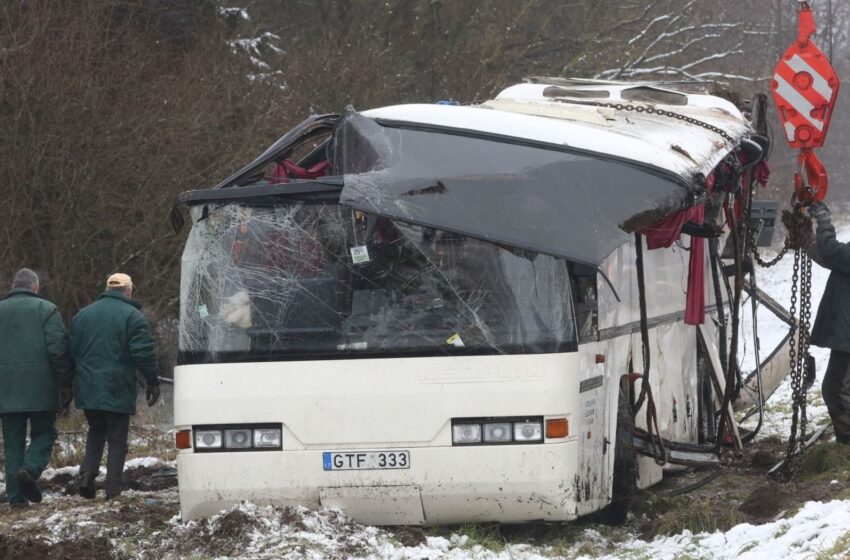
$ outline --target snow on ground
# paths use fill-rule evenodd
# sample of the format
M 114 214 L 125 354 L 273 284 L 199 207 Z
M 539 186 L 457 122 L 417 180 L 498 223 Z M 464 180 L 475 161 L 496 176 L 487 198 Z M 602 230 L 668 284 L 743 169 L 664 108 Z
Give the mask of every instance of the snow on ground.
M 44 500 L 48 501 L 59 498 L 58 495 L 50 491 L 51 483 L 60 479 L 70 480 L 76 478 L 79 474 L 79 465 L 54 468 L 48 468 L 43 471 L 39 479 L 39 484 L 43 487 L 47 486 L 48 490 L 44 494 Z M 164 461 L 160 458 L 156 457 L 143 457 L 139 458 L 135 458 L 125 461 L 124 473 L 138 469 L 157 470 L 171 470 L 176 469 L 176 461 Z M 5 477 L 3 472 L 0 472 L 0 494 L 5 494 Z M 99 475 L 101 479 L 106 476 L 106 468 L 102 464 L 99 470 Z
M 627 558 L 642 558 L 663 560 L 680 558 L 761 560 L 787 560 L 817 556 L 833 548 L 836 542 L 845 536 L 850 525 L 850 501 L 834 501 L 829 503 L 809 502 L 793 517 L 757 526 L 741 524 L 726 532 L 692 534 L 688 532 L 672 537 L 662 537 L 649 542 L 629 538 L 615 543 L 590 528 L 571 546 L 506 545 L 500 550 L 489 550 L 471 542 L 467 536 L 454 534 L 449 537 L 427 537 L 417 546 L 405 546 L 386 530 L 354 524 L 337 510 L 326 509 L 315 511 L 299 508 L 259 507 L 244 503 L 214 518 L 208 523 L 171 523 L 175 539 L 190 542 L 200 534 L 209 542 L 235 519 L 239 519 L 240 527 L 247 536 L 245 544 L 234 555 L 219 558 L 269 559 L 274 558 L 319 558 L 338 557 L 400 560 L 404 559 L 507 560 L 556 558 L 613 560 Z
M 744 560 L 786 560 L 839 557 L 827 555 L 846 537 L 850 521 L 850 501 L 809 502 L 794 516 L 761 525 L 741 524 L 725 532 L 691 534 L 688 530 L 679 535 L 660 537 L 648 542 L 624 534 L 613 540 L 593 529 L 584 529 L 569 541 L 542 545 L 510 544 L 488 548 L 466 535 L 428 536 L 422 533 L 412 543 L 398 531 L 360 525 L 353 522 L 338 510 L 263 506 L 243 503 L 207 520 L 182 523 L 177 516 L 168 517 L 177 500 L 174 489 L 157 493 L 130 492 L 119 502 L 93 504 L 73 497 L 62 497 L 50 503 L 52 507 L 65 506 L 45 518 L 28 514 L 11 524 L 12 531 L 28 534 L 37 526 L 42 541 L 84 543 L 106 538 L 115 551 L 131 558 L 206 558 L 247 560 L 349 558 L 393 560 L 533 560 L 554 558 L 620 560 L 627 558 L 670 560 L 686 558 L 707 560 L 737 558 Z
M 850 501 L 836 501 L 826 503 L 808 502 L 794 517 L 760 525 L 740 524 L 725 532 L 705 533 L 694 535 L 687 531 L 677 536 L 657 538 L 651 542 L 635 541 L 619 546 L 634 552 L 636 557 L 643 553 L 647 558 L 660 559 L 673 559 L 680 558 L 760 560 L 765 559 L 778 560 L 812 558 L 831 550 L 840 539 L 846 538 L 850 524 Z M 622 553 L 595 557 L 608 559 L 623 558 Z

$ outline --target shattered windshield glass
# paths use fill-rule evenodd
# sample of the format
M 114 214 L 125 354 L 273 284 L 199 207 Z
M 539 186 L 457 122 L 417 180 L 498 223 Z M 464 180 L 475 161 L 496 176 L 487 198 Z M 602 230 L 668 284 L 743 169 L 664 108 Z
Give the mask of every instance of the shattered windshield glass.
M 181 363 L 394 356 L 517 353 L 545 353 L 575 350 L 576 341 L 567 260 L 509 248 L 465 236 L 367 214 L 332 203 L 295 203 L 260 205 L 227 204 L 212 211 L 194 224 L 183 255 L 180 344 Z

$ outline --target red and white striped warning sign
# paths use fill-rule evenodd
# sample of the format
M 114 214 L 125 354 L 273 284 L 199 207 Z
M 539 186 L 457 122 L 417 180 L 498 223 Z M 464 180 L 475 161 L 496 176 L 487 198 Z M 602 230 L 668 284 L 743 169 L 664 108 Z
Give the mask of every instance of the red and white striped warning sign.
M 811 34 L 815 31 L 814 19 L 810 10 L 805 10 L 800 13 L 800 26 L 797 40 L 785 53 L 776 68 L 773 77 L 772 89 L 777 108 L 789 145 L 795 149 L 810 149 L 820 147 L 824 144 L 833 110 L 838 94 L 840 82 L 828 59 L 810 39 Z

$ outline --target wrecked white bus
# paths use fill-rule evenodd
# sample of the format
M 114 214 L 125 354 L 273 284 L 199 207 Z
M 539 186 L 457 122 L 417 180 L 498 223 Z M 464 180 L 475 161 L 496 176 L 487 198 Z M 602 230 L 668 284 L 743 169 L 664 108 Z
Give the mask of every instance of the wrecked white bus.
M 175 371 L 175 424 L 178 431 L 178 473 L 182 519 L 210 515 L 237 502 L 338 507 L 358 521 L 373 524 L 438 524 L 480 521 L 570 520 L 599 510 L 612 521 L 623 520 L 633 489 L 660 481 L 664 465 L 711 459 L 722 417 L 733 444 L 739 437 L 733 414 L 721 414 L 732 331 L 729 281 L 723 267 L 723 230 L 743 185 L 754 188 L 753 169 L 764 158 L 765 142 L 733 103 L 702 93 L 679 91 L 669 84 L 630 84 L 541 79 L 511 87 L 481 105 L 415 104 L 312 117 L 281 138 L 252 163 L 214 188 L 184 193 L 178 203 L 189 206 L 192 224 L 182 263 L 179 365 Z M 788 369 L 779 350 L 758 371 L 769 378 L 760 389 L 768 393 Z M 742 379 L 743 395 L 752 395 L 753 379 Z

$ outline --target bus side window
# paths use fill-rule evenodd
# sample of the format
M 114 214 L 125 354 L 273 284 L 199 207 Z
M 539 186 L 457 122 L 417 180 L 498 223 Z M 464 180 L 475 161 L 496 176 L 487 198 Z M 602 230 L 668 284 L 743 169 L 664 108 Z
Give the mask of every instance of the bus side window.
M 580 341 L 587 341 L 596 340 L 598 333 L 598 311 L 596 278 L 597 272 L 595 268 L 578 264 L 573 264 L 572 269 L 574 306 L 577 320 L 577 328 Z

